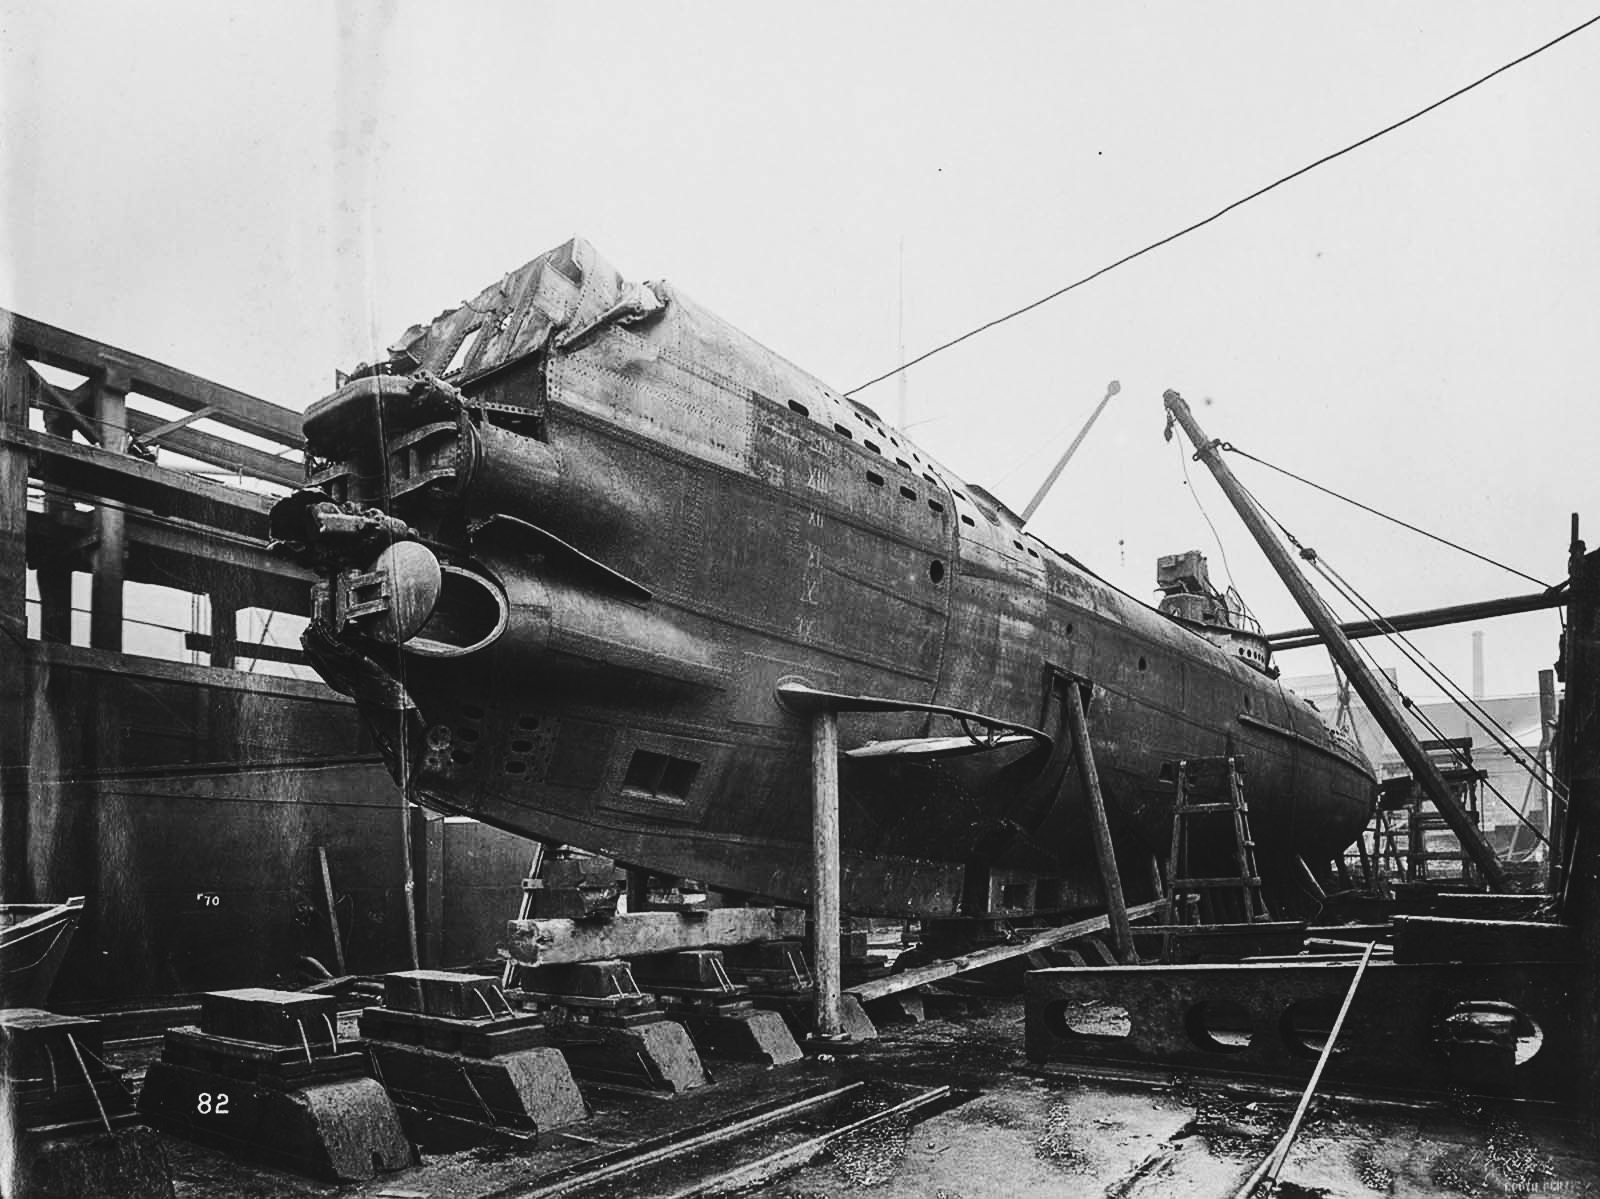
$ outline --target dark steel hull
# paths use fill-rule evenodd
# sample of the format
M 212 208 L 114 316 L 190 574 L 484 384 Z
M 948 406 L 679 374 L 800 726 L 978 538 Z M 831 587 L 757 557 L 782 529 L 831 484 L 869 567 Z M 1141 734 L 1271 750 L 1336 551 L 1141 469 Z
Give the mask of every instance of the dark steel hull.
M 410 966 L 399 794 L 352 703 L 317 683 L 33 642 L 24 661 L 30 704 L 26 868 L 6 881 L 22 897 L 83 893 L 81 919 L 57 974 L 52 1001 L 74 1007 L 295 980 L 306 957 L 336 971 L 321 864 L 327 862 L 348 970 L 371 974 Z M 531 849 L 525 841 L 479 825 L 424 818 L 420 810 L 411 823 L 421 947 L 427 965 L 456 965 L 492 957 L 505 919 L 515 914 Z M 0 964 L 0 981 L 23 978 L 20 958 Z
M 436 368 L 477 335 L 454 388 L 420 376 L 368 375 L 308 412 L 307 437 L 320 462 L 323 538 L 299 525 L 315 496 L 285 504 L 278 535 L 323 570 L 312 652 L 333 684 L 354 694 L 380 731 L 395 770 L 424 802 L 531 836 L 611 854 L 631 864 L 761 896 L 803 902 L 811 875 L 808 723 L 776 702 L 778 682 L 964 709 L 1050 734 L 1046 745 L 855 760 L 847 752 L 878 741 L 930 739 L 960 731 L 951 720 L 921 712 L 846 715 L 841 722 L 844 904 L 859 912 L 944 914 L 992 908 L 1067 908 L 1100 903 L 1098 877 L 1059 699 L 1063 685 L 1089 684 L 1092 739 L 1125 878 L 1144 880 L 1170 839 L 1173 761 L 1229 753 L 1242 760 L 1263 873 L 1287 881 L 1296 856 L 1320 865 L 1350 842 L 1370 815 L 1375 781 L 1365 761 L 1278 683 L 1026 534 L 1009 510 L 943 471 L 876 419 L 659 283 L 645 303 L 581 242 L 552 253 L 412 338 L 402 363 Z M 444 566 L 440 584 L 373 553 L 396 539 L 423 544 Z M 420 628 L 396 615 L 414 593 L 431 614 Z M 380 537 L 350 531 L 382 512 Z M 368 601 L 381 579 L 390 608 Z

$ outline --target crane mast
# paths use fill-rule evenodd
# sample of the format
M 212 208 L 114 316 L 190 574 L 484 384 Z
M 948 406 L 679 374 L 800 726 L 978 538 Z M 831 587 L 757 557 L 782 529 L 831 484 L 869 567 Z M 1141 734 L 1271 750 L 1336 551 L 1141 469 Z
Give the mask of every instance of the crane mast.
M 1217 445 L 1199 426 L 1185 400 L 1173 389 L 1162 396 L 1170 419 L 1181 425 L 1196 449 L 1196 456 L 1206 465 L 1329 650 L 1421 786 L 1494 891 L 1509 889 L 1503 867 L 1479 829 L 1455 800 L 1437 767 L 1424 751 L 1398 707 L 1342 631 L 1335 616 L 1305 578 L 1288 551 L 1272 531 L 1263 512 L 1221 458 Z

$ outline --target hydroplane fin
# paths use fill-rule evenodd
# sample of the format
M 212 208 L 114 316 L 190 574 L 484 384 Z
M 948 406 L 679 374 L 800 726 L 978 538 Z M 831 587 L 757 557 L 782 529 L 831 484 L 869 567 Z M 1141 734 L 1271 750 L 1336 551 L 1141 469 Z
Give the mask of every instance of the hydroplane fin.
M 845 752 L 844 756 L 854 759 L 895 758 L 918 760 L 932 760 L 972 754 L 1033 742 L 1033 738 L 1027 734 L 1013 733 L 986 739 L 976 739 L 966 735 L 945 737 L 923 738 L 871 742 Z
M 974 750 L 997 748 L 1004 740 L 1031 740 L 1047 749 L 1053 745 L 1052 736 L 1040 730 L 1011 721 L 949 706 L 882 697 L 836 693 L 817 690 L 793 678 L 779 681 L 775 690 L 778 703 L 791 711 L 805 715 L 813 715 L 829 712 L 888 712 L 911 711 L 950 716 L 966 725 L 979 725 L 986 733 L 969 732 L 961 737 L 918 740 L 970 744 Z M 883 744 L 913 744 L 892 742 Z

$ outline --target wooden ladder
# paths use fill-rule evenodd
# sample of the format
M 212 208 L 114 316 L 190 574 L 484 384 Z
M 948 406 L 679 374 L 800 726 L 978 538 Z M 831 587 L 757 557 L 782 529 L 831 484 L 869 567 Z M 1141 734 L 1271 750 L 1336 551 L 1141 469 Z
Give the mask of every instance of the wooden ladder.
M 1164 925 L 1174 926 L 1178 896 L 1198 890 L 1238 888 L 1247 924 L 1271 918 L 1261 894 L 1261 881 L 1257 869 L 1243 784 L 1234 756 L 1178 761 L 1177 766 L 1173 830 L 1167 870 Z M 1235 859 L 1240 872 L 1235 876 L 1207 877 L 1189 876 L 1188 823 L 1193 816 L 1231 815 L 1235 844 Z M 1163 959 L 1167 959 L 1171 932 L 1164 934 Z

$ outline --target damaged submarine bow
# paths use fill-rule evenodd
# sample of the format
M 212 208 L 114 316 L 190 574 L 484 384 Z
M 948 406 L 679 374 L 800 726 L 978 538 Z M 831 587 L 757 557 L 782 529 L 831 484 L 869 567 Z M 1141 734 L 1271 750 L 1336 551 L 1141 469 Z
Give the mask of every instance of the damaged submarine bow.
M 810 888 L 809 722 L 779 701 L 780 689 L 835 700 L 842 711 L 843 905 L 859 913 L 940 915 L 1098 906 L 1102 899 L 1063 695 L 1079 686 L 1124 876 L 1143 878 L 1172 835 L 1174 761 L 1230 753 L 1244 766 L 1262 879 L 1290 888 L 1297 857 L 1322 864 L 1352 841 L 1371 813 L 1376 780 L 1361 754 L 1231 637 L 1133 600 L 1034 536 L 993 496 L 950 475 L 877 416 L 741 334 L 666 283 L 630 284 L 579 239 L 519 268 L 475 299 L 406 334 L 385 363 L 361 369 L 306 413 L 308 487 L 277 503 L 271 524 L 278 547 L 318 571 L 305 647 L 329 685 L 354 697 L 377 734 L 391 770 L 416 801 L 534 838 L 607 853 L 630 865 L 774 899 L 802 901 Z

